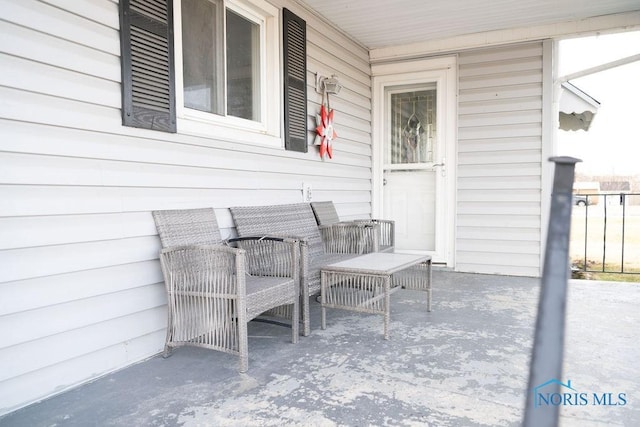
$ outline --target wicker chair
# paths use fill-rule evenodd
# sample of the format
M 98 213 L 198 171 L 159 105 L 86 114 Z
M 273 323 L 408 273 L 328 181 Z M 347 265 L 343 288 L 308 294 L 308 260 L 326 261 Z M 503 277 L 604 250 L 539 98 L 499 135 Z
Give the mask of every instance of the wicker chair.
M 169 356 L 172 348 L 187 345 L 207 348 L 238 355 L 240 359 L 240 373 L 248 370 L 248 346 L 247 323 L 266 311 L 285 305 L 289 307 L 293 343 L 297 343 L 299 332 L 299 281 L 297 264 L 299 260 L 299 242 L 291 239 L 264 239 L 260 241 L 245 240 L 243 249 L 223 245 L 213 208 L 201 209 L 154 211 L 153 215 L 163 248 L 159 254 L 168 297 L 168 324 L 164 355 Z M 250 274 L 259 270 L 264 273 L 268 269 L 268 275 L 258 276 Z
M 356 244 L 359 251 L 363 253 L 376 252 L 393 252 L 395 245 L 395 224 L 393 220 L 371 219 L 365 219 L 361 220 L 353 220 L 347 222 L 357 224 L 374 226 L 374 228 L 379 234 L 374 237 L 371 234 L 371 228 L 367 228 L 352 237 L 352 241 Z M 310 202 L 319 227 L 323 230 L 329 226 L 341 223 L 334 205 L 332 201 L 324 201 L 320 202 Z
M 337 239 L 337 241 L 324 243 L 312 210 L 308 203 L 282 205 L 234 207 L 230 208 L 239 236 L 258 236 L 286 237 L 300 241 L 300 291 L 302 306 L 303 336 L 308 336 L 310 332 L 310 316 L 309 297 L 320 293 L 320 270 L 322 266 L 337 262 L 357 256 L 357 253 L 346 253 L 348 248 L 340 246 L 346 239 Z M 340 232 L 326 234 L 330 236 L 333 234 L 343 236 L 351 235 L 353 230 L 363 227 L 357 224 L 341 224 L 336 227 Z

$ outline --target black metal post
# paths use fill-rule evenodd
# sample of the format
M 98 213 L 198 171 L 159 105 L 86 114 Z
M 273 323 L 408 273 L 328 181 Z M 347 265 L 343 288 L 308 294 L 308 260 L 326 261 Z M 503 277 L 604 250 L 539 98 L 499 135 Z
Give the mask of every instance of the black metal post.
M 562 370 L 567 285 L 570 274 L 569 251 L 572 199 L 575 164 L 581 160 L 569 157 L 555 157 L 548 160 L 555 162 L 555 169 L 548 230 L 534 342 L 531 361 L 524 420 L 524 427 L 535 427 L 558 426 L 559 407 L 555 405 L 536 405 L 536 395 L 535 388 L 547 384 L 544 391 L 558 394 Z
M 621 262 L 621 266 L 620 273 L 624 273 L 624 263 L 625 241 L 625 234 L 626 212 L 626 194 L 621 194 L 622 212 L 622 233 Z
M 585 207 L 585 222 L 584 243 L 584 251 L 583 270 L 586 274 L 587 268 L 587 262 L 588 240 L 588 223 L 589 201 L 589 195 L 587 195 L 587 201 Z
M 608 202 L 607 198 L 608 196 L 606 193 L 604 196 L 605 200 L 604 205 L 604 210 L 603 233 L 603 251 L 602 266 L 602 270 L 600 270 L 604 273 L 605 272 L 606 258 L 606 251 L 607 229 L 607 225 L 608 215 L 607 208 Z

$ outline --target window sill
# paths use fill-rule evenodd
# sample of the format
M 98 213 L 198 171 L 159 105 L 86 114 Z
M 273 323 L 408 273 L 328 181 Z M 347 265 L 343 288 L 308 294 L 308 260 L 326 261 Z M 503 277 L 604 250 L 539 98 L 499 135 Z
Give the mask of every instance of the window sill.
M 257 128 L 248 128 L 235 123 L 228 123 L 223 121 L 217 122 L 199 119 L 195 117 L 186 116 L 177 119 L 177 133 L 182 134 L 229 142 L 247 144 L 257 146 L 284 149 L 284 143 L 283 138 L 278 135 L 273 135 L 262 129 Z

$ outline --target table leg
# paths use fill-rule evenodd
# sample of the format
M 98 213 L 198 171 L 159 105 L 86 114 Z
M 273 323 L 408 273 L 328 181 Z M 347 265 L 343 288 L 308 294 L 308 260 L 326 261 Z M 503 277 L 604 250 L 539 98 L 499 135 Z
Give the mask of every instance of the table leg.
M 321 329 L 324 330 L 326 329 L 326 309 L 325 305 L 326 301 L 326 273 L 323 271 L 321 271 Z
M 389 275 L 384 278 L 384 339 L 389 341 L 390 337 L 389 331 L 390 315 L 390 292 L 391 276 Z
M 427 306 L 428 312 L 431 312 L 432 298 L 432 261 L 428 259 L 427 264 L 427 282 L 428 280 L 427 287 Z

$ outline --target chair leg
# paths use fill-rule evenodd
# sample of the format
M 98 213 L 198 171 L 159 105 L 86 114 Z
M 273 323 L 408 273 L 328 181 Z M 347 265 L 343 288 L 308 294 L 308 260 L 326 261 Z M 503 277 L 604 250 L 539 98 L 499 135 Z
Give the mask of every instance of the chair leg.
M 165 345 L 163 354 L 163 358 L 167 358 L 171 356 L 172 348 L 168 345 L 172 341 L 173 335 L 173 322 L 172 303 L 171 299 L 168 303 L 167 329 L 165 339 Z
M 310 311 L 309 298 L 308 296 L 304 297 L 303 295 L 302 300 L 302 307 L 303 329 L 303 336 L 309 336 L 310 332 Z
M 238 324 L 238 330 L 239 338 L 238 345 L 239 349 L 240 365 L 239 372 L 243 373 L 247 372 L 248 368 L 248 339 L 247 322 L 242 322 Z
M 292 309 L 292 315 L 291 319 L 292 325 L 292 343 L 296 344 L 298 342 L 299 334 L 299 321 L 300 317 L 299 302 L 294 302 Z
M 167 344 L 166 344 L 163 352 L 162 357 L 166 359 L 172 355 L 172 348 Z

